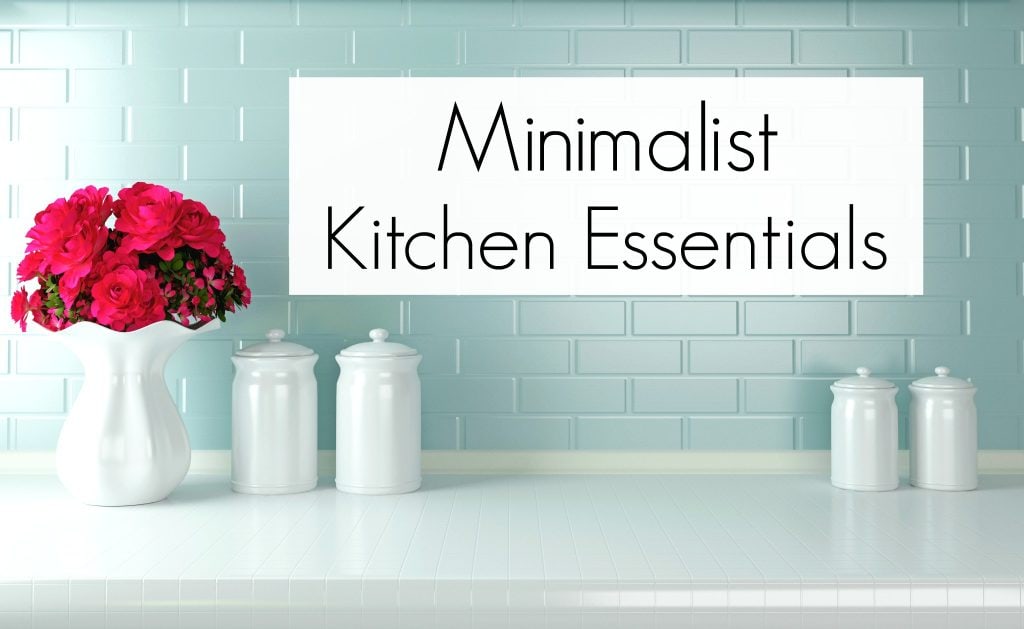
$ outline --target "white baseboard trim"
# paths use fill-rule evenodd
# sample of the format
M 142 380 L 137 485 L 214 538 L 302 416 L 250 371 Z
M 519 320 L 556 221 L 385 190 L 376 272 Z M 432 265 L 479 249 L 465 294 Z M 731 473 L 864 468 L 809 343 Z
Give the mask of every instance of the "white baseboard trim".
M 423 472 L 437 474 L 741 474 L 827 473 L 829 468 L 829 451 L 498 451 L 424 451 L 423 456 Z M 1 452 L 0 457 L 0 474 L 29 474 L 54 473 L 54 454 L 50 452 Z M 979 472 L 995 474 L 1024 474 L 1024 450 L 984 450 L 979 452 Z M 227 474 L 230 470 L 230 451 L 193 451 L 191 473 Z M 335 452 L 319 451 L 318 464 L 321 475 L 332 476 L 334 472 Z M 901 469 L 905 475 L 908 465 L 908 456 L 906 451 L 900 453 Z

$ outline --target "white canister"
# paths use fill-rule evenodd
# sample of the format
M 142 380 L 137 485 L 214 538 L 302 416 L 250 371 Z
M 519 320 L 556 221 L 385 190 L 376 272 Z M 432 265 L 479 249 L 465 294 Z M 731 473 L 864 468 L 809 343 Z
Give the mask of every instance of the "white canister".
M 866 491 L 884 491 L 898 488 L 898 413 L 895 401 L 897 387 L 889 381 L 871 377 L 869 368 L 857 368 L 857 376 L 840 379 L 831 386 L 834 397 L 831 412 L 831 482 L 838 488 Z
M 934 376 L 918 379 L 909 386 L 911 397 L 909 434 L 910 448 L 910 481 L 912 485 L 931 489 L 955 491 L 971 490 L 977 488 L 977 413 L 974 401 L 976 389 L 970 382 L 949 376 L 950 370 L 945 367 L 937 367 Z
M 283 330 L 269 330 L 266 342 L 250 346 L 235 353 L 232 359 L 236 369 L 233 385 L 232 424 L 232 489 L 237 492 L 255 494 L 284 494 L 308 491 L 317 485 L 317 387 L 313 369 L 318 357 L 311 349 L 298 344 L 283 341 Z
M 360 343 L 342 350 L 336 358 L 341 368 L 337 392 L 337 455 L 336 486 L 341 491 L 360 494 L 392 494 L 410 492 L 418 489 L 421 483 L 421 389 L 417 369 L 422 357 L 416 350 L 400 343 L 387 342 L 388 332 L 382 328 L 370 331 L 371 342 Z

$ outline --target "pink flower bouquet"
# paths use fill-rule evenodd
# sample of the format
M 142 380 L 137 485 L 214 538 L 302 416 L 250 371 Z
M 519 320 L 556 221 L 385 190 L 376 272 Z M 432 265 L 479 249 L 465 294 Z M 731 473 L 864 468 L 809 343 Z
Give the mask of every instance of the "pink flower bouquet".
M 251 294 L 242 268 L 234 264 L 218 219 L 201 203 L 158 185 L 140 182 L 120 191 L 115 201 L 105 188 L 87 187 L 76 191 L 67 199 L 58 199 L 35 216 L 35 224 L 27 233 L 26 255 L 16 270 L 19 283 L 38 282 L 34 291 L 23 286 L 16 291 L 11 304 L 11 316 L 25 331 L 28 318 L 48 329 L 56 332 L 78 322 L 89 321 L 117 331 L 132 331 L 166 319 L 188 327 L 197 327 L 215 318 L 224 321 L 225 313 L 250 304 Z M 107 226 L 113 216 L 113 229 Z

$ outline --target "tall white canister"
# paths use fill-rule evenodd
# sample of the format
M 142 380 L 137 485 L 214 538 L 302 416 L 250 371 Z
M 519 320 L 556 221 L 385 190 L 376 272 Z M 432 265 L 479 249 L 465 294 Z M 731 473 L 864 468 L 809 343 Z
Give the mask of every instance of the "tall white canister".
M 337 388 L 337 455 L 336 486 L 341 491 L 359 494 L 393 494 L 410 492 L 418 489 L 421 483 L 421 388 L 417 370 L 422 357 L 416 350 L 400 343 L 388 342 L 388 330 L 375 329 L 370 332 L 371 342 L 360 343 L 342 350 L 336 358 L 341 368 Z
M 275 329 L 267 333 L 267 342 L 249 346 L 235 353 L 232 359 L 236 370 L 232 391 L 232 447 L 231 478 L 233 491 L 256 494 L 281 494 L 308 491 L 317 485 L 317 385 L 313 370 L 318 357 L 310 348 L 284 340 L 285 332 Z
M 974 401 L 976 389 L 970 382 L 950 376 L 950 369 L 938 366 L 935 370 L 936 375 L 917 380 L 909 386 L 911 397 L 909 434 L 910 450 L 910 481 L 912 485 L 931 489 L 959 491 L 976 489 L 978 483 L 977 464 L 977 413 Z
M 895 401 L 897 386 L 886 380 L 872 377 L 869 368 L 857 368 L 857 376 L 839 379 L 831 387 L 834 397 L 831 412 L 831 482 L 838 488 L 866 491 L 884 491 L 898 488 L 898 413 Z

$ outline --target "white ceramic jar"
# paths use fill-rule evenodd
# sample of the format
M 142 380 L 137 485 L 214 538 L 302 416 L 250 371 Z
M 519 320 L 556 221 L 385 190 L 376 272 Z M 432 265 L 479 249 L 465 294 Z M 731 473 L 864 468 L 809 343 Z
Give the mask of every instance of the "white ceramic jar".
M 394 494 L 414 491 L 421 485 L 421 389 L 417 369 L 422 357 L 416 350 L 400 343 L 387 342 L 388 332 L 382 328 L 370 331 L 371 342 L 359 343 L 341 351 L 336 359 L 341 368 L 337 391 L 337 457 L 336 486 L 341 491 L 360 494 Z
M 910 481 L 912 485 L 931 489 L 955 491 L 971 490 L 977 488 L 977 413 L 974 401 L 976 389 L 970 382 L 949 376 L 950 370 L 945 367 L 937 367 L 934 376 L 918 379 L 909 386 L 911 396 L 909 433 L 910 451 Z
M 895 402 L 897 387 L 889 381 L 871 377 L 869 368 L 857 368 L 857 376 L 840 379 L 831 386 L 834 397 L 831 413 L 831 482 L 838 488 L 866 491 L 884 491 L 898 488 L 898 414 Z
M 232 359 L 236 369 L 232 392 L 232 489 L 237 492 L 255 494 L 284 494 L 308 491 L 317 485 L 317 387 L 313 368 L 319 357 L 310 349 L 298 344 L 283 341 L 284 331 L 274 329 L 267 333 L 267 342 L 250 346 L 235 353 Z

